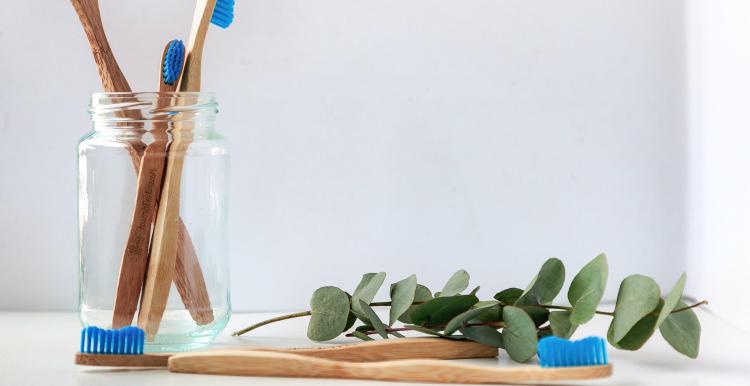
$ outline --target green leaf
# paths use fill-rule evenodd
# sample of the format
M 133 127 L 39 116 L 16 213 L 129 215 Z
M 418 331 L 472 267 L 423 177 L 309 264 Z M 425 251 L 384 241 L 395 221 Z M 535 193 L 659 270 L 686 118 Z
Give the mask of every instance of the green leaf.
M 664 300 L 664 305 L 662 308 L 657 321 L 656 324 L 657 327 L 661 325 L 675 308 L 680 301 L 685 285 L 686 279 L 686 275 L 684 272 L 678 279 L 678 281 Z
M 536 306 L 517 306 L 520 308 L 530 316 L 536 327 L 538 327 L 546 323 L 549 319 L 550 311 L 542 307 Z
M 473 326 L 475 327 L 462 328 L 461 331 L 467 339 L 489 346 L 501 348 L 504 348 L 503 335 L 494 328 L 487 326 Z
M 360 300 L 368 304 L 372 302 L 372 301 L 385 279 L 386 275 L 383 271 L 379 273 L 368 273 L 364 274 L 360 282 L 352 295 L 352 310 L 358 318 L 360 318 L 363 322 L 367 322 L 364 310 L 360 306 Z
M 437 331 L 431 329 L 423 326 L 407 324 L 405 327 L 409 328 L 415 331 L 435 336 L 443 337 L 443 335 Z
M 576 325 L 580 325 L 586 323 L 594 317 L 596 309 L 604 294 L 608 276 L 608 268 L 607 259 L 605 254 L 600 254 L 582 268 L 580 272 L 576 275 L 571 283 L 568 293 L 568 299 L 573 308 L 570 318 L 570 322 Z
M 373 341 L 374 339 L 362 332 L 358 331 L 354 331 L 352 334 L 352 336 L 356 337 L 364 341 Z
M 546 304 L 552 302 L 563 287 L 565 275 L 565 270 L 562 261 L 556 258 L 550 258 L 544 263 L 536 277 L 532 281 L 522 295 L 515 303 L 515 305 L 525 305 Z
M 389 318 L 389 326 L 394 324 L 397 319 L 407 311 L 414 301 L 417 285 L 417 280 L 415 275 L 412 275 L 394 284 L 391 289 L 391 304 Z
M 388 339 L 388 335 L 386 331 L 386 327 L 384 323 L 380 319 L 373 309 L 369 305 L 369 304 L 361 300 L 360 301 L 360 306 L 365 311 L 365 315 L 379 335 L 385 339 Z
M 308 338 L 314 341 L 326 341 L 335 338 L 343 332 L 347 323 L 350 306 L 349 299 L 346 293 L 337 287 L 327 286 L 317 289 L 313 294 L 310 302 L 311 310 L 311 317 L 308 326 L 307 334 Z
M 619 349 L 633 351 L 640 349 L 650 338 L 653 334 L 656 328 L 657 314 L 662 306 L 663 302 L 660 298 L 660 303 L 655 311 L 649 314 L 637 322 L 627 333 L 623 338 L 618 341 L 614 342 L 614 334 L 611 324 L 607 336 L 608 341 L 614 346 Z
M 503 318 L 505 325 L 502 335 L 503 344 L 511 359 L 517 362 L 526 362 L 536 354 L 537 342 L 537 330 L 532 320 L 526 312 L 519 308 L 512 306 L 507 306 L 503 308 Z
M 632 275 L 625 278 L 622 282 L 619 289 L 614 315 L 611 325 L 612 333 L 612 341 L 616 342 L 620 342 L 636 324 L 659 306 L 660 300 L 660 290 L 658 285 L 652 278 L 641 275 Z
M 455 295 L 457 296 L 435 298 L 424 303 L 416 308 L 411 316 L 413 324 L 424 326 L 440 326 L 445 324 L 457 315 L 468 310 L 473 305 L 479 301 L 475 295 Z
M 433 298 L 431 291 L 425 285 L 417 284 L 415 293 L 414 302 L 425 302 Z M 403 323 L 411 324 L 411 313 L 420 305 L 412 305 L 397 319 Z
M 497 293 L 494 297 L 499 302 L 504 305 L 511 305 L 515 304 L 518 299 L 520 298 L 524 291 L 518 288 L 509 288 Z
M 670 314 L 659 327 L 661 334 L 668 343 L 677 351 L 691 358 L 695 358 L 699 355 L 699 350 L 701 330 L 700 322 L 691 308 L 690 309 Z M 688 306 L 680 300 L 677 307 L 682 308 Z
M 549 318 L 551 328 L 553 335 L 563 338 L 568 339 L 571 337 L 577 328 L 577 325 L 573 324 L 570 319 L 571 313 L 570 311 L 557 311 L 550 313 Z
M 348 331 L 355 323 L 357 319 L 355 314 L 350 310 L 345 327 L 343 331 Z M 351 296 L 348 292 L 345 292 L 350 303 L 350 309 L 351 307 L 351 301 L 352 297 Z
M 469 284 L 469 274 L 464 270 L 459 270 L 453 274 L 443 288 L 435 297 L 445 297 L 457 295 L 467 288 Z
M 472 308 L 452 318 L 446 325 L 443 332 L 446 335 L 450 335 L 459 330 L 463 325 L 463 324 L 485 312 L 491 307 L 495 306 L 493 305 L 477 308 Z
M 374 330 L 374 327 L 368 323 L 369 324 L 364 324 L 359 326 L 355 328 L 355 331 L 366 332 L 373 330 Z
M 480 290 L 480 286 L 475 287 L 469 294 L 472 295 L 476 295 L 479 290 Z

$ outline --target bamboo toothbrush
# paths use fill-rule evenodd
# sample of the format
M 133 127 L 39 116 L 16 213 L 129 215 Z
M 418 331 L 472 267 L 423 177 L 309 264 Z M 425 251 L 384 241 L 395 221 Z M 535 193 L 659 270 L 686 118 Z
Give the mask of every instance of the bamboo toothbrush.
M 131 92 L 131 89 L 116 60 L 109 45 L 102 23 L 100 12 L 97 0 L 70 0 L 79 18 L 90 45 L 103 88 L 107 92 Z M 180 219 L 178 237 L 180 244 L 178 251 L 175 284 L 186 307 L 197 324 L 201 325 L 213 322 L 213 315 L 201 269 L 191 241 L 184 225 Z M 140 141 L 131 141 L 127 148 L 132 160 L 136 173 L 140 172 L 141 154 L 146 146 Z M 116 312 L 112 322 L 115 327 L 132 323 L 132 312 L 129 318 Z M 133 290 L 140 293 L 141 284 L 133 285 Z M 129 271 L 130 267 L 126 265 L 120 268 Z M 151 229 L 152 217 L 146 227 Z M 124 274 L 121 272 L 120 276 L 131 277 L 129 273 Z M 138 302 L 138 294 L 136 296 L 133 304 Z M 136 209 L 142 207 L 136 202 Z M 118 283 L 119 290 L 122 283 Z
M 131 324 L 136 310 L 146 272 L 152 221 L 155 215 L 164 169 L 167 146 L 167 124 L 163 122 L 154 122 L 152 133 L 155 140 L 144 149 L 140 164 L 137 183 L 136 201 L 125 251 L 122 258 L 115 298 L 112 327 L 116 329 Z M 174 92 L 183 67 L 184 57 L 184 44 L 178 40 L 173 40 L 166 45 L 163 52 L 160 69 L 159 94 Z M 157 100 L 157 110 L 168 106 L 167 95 L 160 95 Z
M 611 365 L 607 364 L 605 344 L 603 338 L 589 338 L 574 343 L 566 341 L 564 345 L 555 345 L 553 358 L 540 357 L 540 366 L 522 366 L 506 367 L 473 365 L 432 359 L 408 359 L 362 363 L 353 363 L 280 352 L 246 351 L 210 351 L 178 354 L 168 358 L 168 368 L 171 372 L 226 375 L 333 378 L 448 383 L 486 384 L 509 383 L 531 383 L 552 381 L 582 380 L 609 377 L 613 371 Z M 546 338 L 539 342 L 540 347 L 547 345 Z
M 174 272 L 179 239 L 180 185 L 185 153 L 192 139 L 192 128 L 186 124 L 176 124 L 172 133 L 172 141 L 169 146 L 167 164 L 154 230 L 151 250 L 138 318 L 138 326 L 145 331 L 147 340 L 152 341 L 157 332 L 165 309 Z M 225 28 L 231 24 L 233 17 L 234 0 L 198 0 L 196 7 L 188 47 L 186 62 L 180 84 L 180 91 L 192 92 L 200 90 L 200 64 L 204 42 L 208 27 L 211 22 Z
M 237 347 L 230 350 L 247 351 L 251 350 L 286 353 L 349 362 L 362 362 L 392 360 L 409 358 L 458 359 L 496 357 L 499 349 L 474 342 L 434 338 L 405 338 L 362 342 L 331 347 L 290 349 L 252 347 Z M 121 367 L 166 367 L 169 357 L 176 354 L 172 353 L 143 354 L 143 335 L 141 330 L 134 332 L 133 327 L 126 327 L 121 330 L 104 330 L 89 326 L 82 331 L 80 352 L 76 354 L 75 363 L 79 365 Z M 118 335 L 131 334 L 134 346 L 116 345 Z M 110 335 L 108 340 L 100 337 Z

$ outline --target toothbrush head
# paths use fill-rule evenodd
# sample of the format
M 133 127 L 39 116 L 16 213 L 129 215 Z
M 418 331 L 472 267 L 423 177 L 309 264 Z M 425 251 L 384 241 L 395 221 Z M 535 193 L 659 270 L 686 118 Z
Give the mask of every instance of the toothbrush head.
M 217 26 L 222 28 L 226 28 L 230 26 L 234 18 L 234 10 L 235 0 L 216 0 L 216 5 L 215 5 L 211 20 L 211 23 Z
M 143 330 L 136 327 L 128 326 L 115 330 L 102 329 L 94 326 L 84 328 L 81 332 L 81 337 L 80 352 L 90 354 L 134 355 L 138 355 L 143 354 L 145 341 L 145 335 Z
M 607 359 L 606 344 L 603 338 L 591 336 L 574 342 L 554 336 L 550 336 L 542 339 L 538 342 L 538 356 L 540 367 L 594 366 L 607 364 Z
M 174 39 L 170 42 L 163 56 L 162 71 L 162 80 L 165 85 L 175 85 L 178 81 L 183 67 L 185 52 L 185 47 L 182 41 Z

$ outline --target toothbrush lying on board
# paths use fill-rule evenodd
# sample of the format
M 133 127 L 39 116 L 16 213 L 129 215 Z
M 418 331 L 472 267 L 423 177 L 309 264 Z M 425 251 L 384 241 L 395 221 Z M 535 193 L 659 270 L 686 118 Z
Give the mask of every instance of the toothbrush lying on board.
M 473 384 L 526 383 L 594 379 L 608 377 L 612 372 L 612 366 L 607 363 L 606 344 L 602 338 L 592 337 L 575 342 L 553 337 L 542 339 L 539 343 L 540 362 L 540 366 L 520 366 L 506 367 L 468 364 L 432 359 L 408 359 L 354 363 L 299 355 L 291 353 L 254 351 L 210 351 L 178 354 L 168 358 L 168 368 L 170 372 L 225 375 L 322 378 L 333 378 Z
M 167 155 L 167 163 L 152 240 L 151 249 L 145 283 L 141 299 L 141 305 L 138 316 L 138 326 L 145 331 L 146 339 L 151 341 L 158 330 L 166 305 L 175 267 L 179 236 L 178 229 L 180 206 L 180 185 L 185 153 L 192 139 L 192 128 L 187 122 L 177 122 L 172 132 L 172 138 Z M 234 0 L 198 0 L 196 7 L 188 47 L 185 65 L 179 88 L 181 92 L 194 92 L 200 90 L 200 76 L 202 53 L 206 35 L 210 22 L 226 29 L 233 20 Z
M 78 15 L 90 45 L 96 63 L 103 88 L 107 92 L 131 92 L 130 86 L 119 67 L 110 47 L 103 28 L 97 0 L 70 0 Z M 179 232 L 180 247 L 178 251 L 176 271 L 174 281 L 185 305 L 198 325 L 210 323 L 213 319 L 213 315 L 199 263 L 186 229 L 180 219 Z M 137 304 L 141 289 L 142 280 L 133 284 L 130 293 L 137 292 L 128 302 L 120 301 L 121 307 L 116 307 L 113 323 L 114 328 L 131 324 L 135 311 L 122 311 L 123 307 L 128 308 Z M 141 154 L 146 146 L 140 141 L 133 141 L 128 144 L 128 148 L 136 173 L 140 172 Z M 126 263 L 121 269 L 121 276 L 132 277 L 134 270 Z M 150 238 L 151 218 L 144 230 L 148 228 L 149 233 L 144 236 L 146 247 Z M 140 207 L 137 201 L 136 210 Z M 143 250 L 139 253 L 148 253 Z M 134 224 L 140 223 L 134 220 Z
M 464 341 L 435 338 L 405 338 L 362 342 L 330 347 L 289 349 L 250 347 L 239 347 L 230 349 L 242 351 L 253 350 L 286 353 L 340 361 L 361 362 L 390 360 L 411 358 L 458 359 L 495 357 L 499 354 L 497 348 L 470 341 Z M 121 330 L 104 330 L 89 326 L 82 331 L 80 352 L 76 354 L 75 363 L 79 365 L 126 367 L 166 367 L 169 357 L 176 354 L 167 353 L 143 354 L 144 336 L 142 330 L 132 327 L 127 327 Z M 132 342 L 132 345 L 118 344 L 118 340 Z M 131 339 L 122 339 L 129 334 Z

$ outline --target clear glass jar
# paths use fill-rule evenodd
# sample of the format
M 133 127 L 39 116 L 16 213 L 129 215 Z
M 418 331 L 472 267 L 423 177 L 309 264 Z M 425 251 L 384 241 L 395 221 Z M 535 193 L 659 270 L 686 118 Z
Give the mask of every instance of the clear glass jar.
M 116 328 L 132 324 L 153 331 L 146 343 L 146 351 L 183 351 L 207 345 L 225 327 L 230 316 L 229 275 L 227 233 L 229 158 L 226 140 L 213 128 L 217 107 L 213 93 L 97 93 L 92 95 L 90 110 L 94 129 L 81 139 L 78 147 L 79 175 L 79 316 L 83 325 Z

